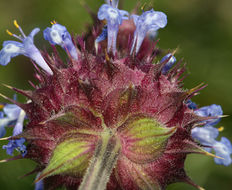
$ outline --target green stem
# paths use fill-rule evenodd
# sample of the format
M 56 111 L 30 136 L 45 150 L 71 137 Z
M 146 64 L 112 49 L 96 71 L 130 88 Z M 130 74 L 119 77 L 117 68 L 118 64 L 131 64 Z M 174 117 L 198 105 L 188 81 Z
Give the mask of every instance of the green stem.
M 78 190 L 105 190 L 110 176 L 118 158 L 120 150 L 120 144 L 118 139 L 114 138 L 110 132 L 111 131 L 107 131 L 102 134 L 102 138 L 101 139 L 98 143 L 94 154 L 90 162 L 90 164 L 85 174 L 82 182 Z

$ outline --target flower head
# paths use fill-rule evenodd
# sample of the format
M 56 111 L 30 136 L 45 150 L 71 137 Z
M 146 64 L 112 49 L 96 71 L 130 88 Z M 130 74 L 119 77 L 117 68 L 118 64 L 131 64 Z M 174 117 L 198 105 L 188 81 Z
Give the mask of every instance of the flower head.
M 19 55 L 23 55 L 27 57 L 28 57 L 34 61 L 43 69 L 49 74 L 51 75 L 53 74 L 51 70 L 45 61 L 40 52 L 36 47 L 34 44 L 34 36 L 41 30 L 38 28 L 33 29 L 31 33 L 27 36 L 24 33 L 21 28 L 17 23 L 18 22 L 14 21 L 15 26 L 20 30 L 22 36 L 18 36 L 8 31 L 7 30 L 8 34 L 16 38 L 22 42 L 10 41 L 6 41 L 3 43 L 3 47 L 1 51 L 0 52 L 0 64 L 5 66 L 6 65 L 10 62 L 11 58 L 15 57 Z
M 59 45 L 67 51 L 67 53 L 69 53 L 73 59 L 77 60 L 78 58 L 77 50 L 75 46 L 72 41 L 72 40 L 70 33 L 67 31 L 66 27 L 59 24 L 54 23 L 53 22 L 52 27 L 47 27 L 43 32 L 45 40 L 48 40 L 50 44 L 55 45 Z
M 70 59 L 64 62 L 56 52 L 50 56 L 46 54 L 46 59 L 52 67 L 54 74 L 50 76 L 42 72 L 36 72 L 36 78 L 41 79 L 31 92 L 14 88 L 12 89 L 30 99 L 26 104 L 17 103 L 25 112 L 21 111 L 17 116 L 12 137 L 8 145 L 4 146 L 8 154 L 13 154 L 13 150 L 18 150 L 29 159 L 35 160 L 39 174 L 36 179 L 37 189 L 41 185 L 39 181 L 43 181 L 47 189 L 53 189 L 64 186 L 68 189 L 110 190 L 115 189 L 165 189 L 169 184 L 182 181 L 192 184 L 184 169 L 184 164 L 186 156 L 191 153 L 202 153 L 211 156 L 200 145 L 212 147 L 219 154 L 226 157 L 230 151 L 229 143 L 216 141 L 218 130 L 208 125 L 204 128 L 194 128 L 210 117 L 199 117 L 195 111 L 199 110 L 189 108 L 189 104 L 186 100 L 193 96 L 199 91 L 200 87 L 194 88 L 188 91 L 182 88 L 181 75 L 186 69 L 178 63 L 171 72 L 167 73 L 175 60 L 166 57 L 161 62 L 153 63 L 156 53 L 152 41 L 147 41 L 153 48 L 145 48 L 138 54 L 128 55 L 129 44 L 133 43 L 132 52 L 135 47 L 137 53 L 147 33 L 152 30 L 156 31 L 167 24 L 167 19 L 164 13 L 152 10 L 145 12 L 140 16 L 133 15 L 136 29 L 132 20 L 121 22 L 128 13 L 117 8 L 117 1 L 107 1 L 108 4 L 102 5 L 98 13 L 98 19 L 108 22 L 103 29 L 103 34 L 96 39 L 95 44 L 108 37 L 108 51 L 112 50 L 114 55 L 118 52 L 117 56 L 107 53 L 104 48 L 99 48 L 99 52 L 95 53 L 94 48 L 95 36 L 91 36 L 92 32 L 83 37 L 77 37 L 77 43 L 80 48 L 80 55 L 77 60 Z M 71 43 L 71 38 L 65 27 L 53 23 L 52 27 L 45 30 L 44 34 L 51 44 L 57 44 L 70 51 L 64 44 L 66 39 Z M 29 120 L 28 124 L 23 125 L 25 114 Z M 120 24 L 122 29 L 122 35 L 117 36 Z M 134 33 L 133 41 L 127 38 Z M 119 43 L 119 47 L 116 51 L 116 39 Z M 27 148 L 23 144 L 26 139 Z M 218 145 L 216 150 L 213 145 Z
M 112 6 L 108 4 L 105 4 L 101 6 L 98 12 L 98 19 L 101 20 L 106 20 L 107 22 L 107 28 L 108 44 L 108 48 L 107 46 L 108 52 L 112 49 L 113 54 L 117 53 L 116 52 L 116 43 L 119 27 L 122 23 L 123 19 L 127 19 L 127 16 L 130 14 L 126 11 L 117 9 L 117 8 Z
M 148 31 L 151 30 L 156 31 L 160 29 L 160 28 L 164 28 L 167 24 L 167 16 L 163 12 L 155 11 L 152 9 L 149 11 L 143 12 L 141 16 L 136 15 L 132 15 L 131 18 L 133 19 L 135 26 L 136 24 L 136 29 L 134 33 L 133 44 L 132 43 L 131 54 L 132 54 L 135 47 L 135 50 L 136 54 L 137 54 L 141 46 L 143 41 L 146 36 Z

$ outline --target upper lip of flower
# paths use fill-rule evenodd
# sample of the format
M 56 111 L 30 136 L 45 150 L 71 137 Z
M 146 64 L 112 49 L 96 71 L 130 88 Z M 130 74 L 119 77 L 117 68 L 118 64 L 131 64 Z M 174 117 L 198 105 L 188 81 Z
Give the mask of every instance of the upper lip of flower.
M 211 117 L 216 116 L 214 117 L 221 116 L 222 116 L 223 112 L 221 107 L 220 105 L 212 104 L 213 105 L 202 107 L 200 108 L 195 110 L 194 112 L 199 116 L 204 117 Z M 210 119 L 206 121 L 206 125 L 212 125 L 212 126 L 217 124 L 218 122 L 219 124 L 220 118 L 220 117 L 216 119 Z
M 136 15 L 132 15 L 131 17 L 133 20 L 136 26 L 136 31 L 135 29 L 133 43 L 131 50 L 131 55 L 133 52 L 134 48 L 136 48 L 135 52 L 137 54 L 148 31 L 151 30 L 157 30 L 160 28 L 164 28 L 167 24 L 167 17 L 163 12 L 155 11 L 152 9 L 149 11 L 144 12 L 141 16 Z

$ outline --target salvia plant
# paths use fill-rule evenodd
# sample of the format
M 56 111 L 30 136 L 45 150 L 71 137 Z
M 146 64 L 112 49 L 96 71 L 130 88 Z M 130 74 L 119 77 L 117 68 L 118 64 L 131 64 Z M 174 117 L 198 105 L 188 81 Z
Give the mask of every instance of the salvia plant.
M 27 101 L 22 103 L 1 94 L 2 97 L 11 102 L 11 104 L 1 103 L 0 122 L 0 135 L 2 141 L 7 141 L 3 147 L 8 155 L 15 156 L 0 162 L 7 162 L 13 160 L 26 158 L 37 162 L 37 167 L 29 174 L 38 173 L 35 182 L 35 189 L 55 189 L 62 187 L 72 190 L 112 190 L 116 189 L 129 190 L 164 190 L 170 184 L 177 182 L 182 182 L 190 184 L 201 190 L 203 189 L 192 181 L 185 172 L 184 165 L 187 155 L 194 153 L 212 156 L 217 164 L 221 164 L 227 166 L 231 164 L 232 145 L 228 139 L 222 136 L 221 140 L 216 139 L 223 128 L 215 128 L 223 114 L 221 107 L 215 104 L 199 108 L 190 99 L 206 86 L 200 85 L 189 90 L 183 89 L 183 83 L 185 68 L 181 61 L 175 64 L 174 52 L 170 52 L 158 62 L 157 55 L 161 52 L 156 46 L 157 42 L 154 38 L 158 30 L 164 28 L 167 24 L 167 17 L 165 13 L 151 9 L 147 11 L 143 9 L 140 15 L 131 14 L 124 10 L 118 9 L 118 0 L 108 0 L 100 8 L 96 15 L 91 12 L 94 19 L 94 26 L 92 31 L 80 36 L 71 36 L 66 27 L 53 21 L 51 27 L 46 28 L 43 32 L 44 37 L 51 45 L 54 51 L 50 54 L 45 51 L 40 51 L 34 44 L 34 36 L 41 30 L 36 28 L 27 36 L 15 20 L 14 24 L 21 34 L 17 35 L 7 31 L 9 35 L 15 37 L 18 41 L 5 41 L 0 52 L 0 64 L 6 66 L 14 56 L 24 55 L 31 59 L 35 69 L 35 78 L 38 79 L 38 84 L 31 83 L 33 90 L 24 90 L 4 85 L 26 97 Z M 61 46 L 67 54 L 67 59 L 63 62 L 54 46 Z M 13 133 L 11 137 L 4 137 L 7 127 L 14 126 Z

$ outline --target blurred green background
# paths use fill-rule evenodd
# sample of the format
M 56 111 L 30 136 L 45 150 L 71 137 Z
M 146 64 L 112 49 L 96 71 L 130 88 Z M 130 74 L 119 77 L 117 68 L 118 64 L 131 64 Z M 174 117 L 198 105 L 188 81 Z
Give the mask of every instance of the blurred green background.
M 174 49 L 179 46 L 177 55 L 178 59 L 184 57 L 184 61 L 188 63 L 187 66 L 189 75 L 185 81 L 185 88 L 192 88 L 203 82 L 207 83 L 209 86 L 201 92 L 201 94 L 193 99 L 200 106 L 210 105 L 214 103 L 222 105 L 225 115 L 232 115 L 232 89 L 231 85 L 232 81 L 232 0 L 161 0 L 149 1 L 141 0 L 142 5 L 145 2 L 153 5 L 154 9 L 165 12 L 168 16 L 168 24 L 166 28 L 159 31 L 159 46 L 164 49 Z M 13 27 L 13 20 L 16 18 L 27 34 L 35 27 L 40 27 L 42 30 L 49 26 L 50 21 L 54 19 L 67 27 L 70 33 L 76 33 L 81 34 L 85 29 L 86 24 L 91 22 L 91 18 L 83 8 L 78 0 L 0 0 L 0 43 L 12 38 L 5 33 L 6 28 L 15 33 L 19 32 Z M 214 164 L 213 158 L 200 155 L 192 155 L 187 157 L 186 168 L 187 172 L 196 183 L 209 190 L 228 190 L 232 189 L 232 166 L 226 167 Z M 32 161 L 23 160 L 0 164 L 0 190 L 29 190 L 34 188 L 33 183 L 34 175 L 20 179 L 19 177 L 32 170 L 35 165 Z M 27 81 L 32 80 L 33 68 L 27 58 L 20 56 L 11 61 L 7 67 L 0 66 L 0 82 L 4 83 L 24 89 L 30 88 Z M 232 117 L 222 118 L 221 126 L 225 126 L 225 130 L 221 134 L 221 136 L 227 136 L 232 142 Z M 184 184 L 178 183 L 168 187 L 168 190 L 193 190 L 194 188 Z M 35 38 L 36 45 L 41 48 L 45 48 L 48 44 L 42 37 L 42 31 Z M 94 10 L 97 11 L 103 0 L 86 0 L 87 4 Z M 131 10 L 136 4 L 137 0 L 124 0 L 124 9 Z M 13 95 L 12 91 L 0 86 L 0 92 L 9 96 Z M 4 151 L 0 150 L 0 160 L 7 157 Z M 23 99 L 19 96 L 19 100 Z

